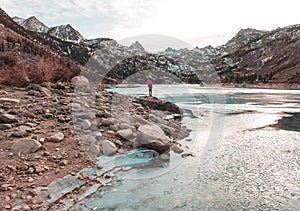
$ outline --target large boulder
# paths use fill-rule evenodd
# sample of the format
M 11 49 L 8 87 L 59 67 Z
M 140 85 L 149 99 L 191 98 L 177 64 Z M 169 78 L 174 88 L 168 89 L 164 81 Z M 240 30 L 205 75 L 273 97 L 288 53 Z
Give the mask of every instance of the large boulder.
M 136 141 L 137 144 L 156 151 L 160 153 L 161 154 L 169 150 L 171 145 L 170 143 L 170 139 L 165 135 L 163 131 L 158 125 L 153 124 L 151 125 L 144 125 L 139 127 L 138 130 Z
M 71 79 L 71 83 L 72 85 L 78 87 L 76 88 L 82 89 L 89 90 L 90 86 L 90 82 L 89 81 L 86 77 L 82 76 L 76 76 Z
M 25 153 L 33 153 L 40 149 L 42 147 L 41 142 L 40 144 L 37 140 L 31 139 L 22 139 L 20 140 L 14 144 L 13 144 L 11 148 L 13 151 Z

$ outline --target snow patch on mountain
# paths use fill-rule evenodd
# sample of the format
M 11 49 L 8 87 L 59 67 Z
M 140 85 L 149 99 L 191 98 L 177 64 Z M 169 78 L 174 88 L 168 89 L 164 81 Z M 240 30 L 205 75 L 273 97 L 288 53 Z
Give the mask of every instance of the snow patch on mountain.
M 63 25 L 52 27 L 47 30 L 47 34 L 48 34 L 62 40 L 66 41 L 79 43 L 84 37 L 76 30 L 69 24 L 65 25 Z

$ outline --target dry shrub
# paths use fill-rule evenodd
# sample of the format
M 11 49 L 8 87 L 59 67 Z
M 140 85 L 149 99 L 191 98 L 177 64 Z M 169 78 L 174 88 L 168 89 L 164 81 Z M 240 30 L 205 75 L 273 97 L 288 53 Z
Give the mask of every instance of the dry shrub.
M 29 79 L 27 75 L 26 70 L 22 65 L 18 64 L 14 66 L 9 68 L 7 67 L 1 68 L 0 73 L 0 80 L 1 84 L 7 85 L 18 86 L 22 86 L 26 85 L 29 81 Z
M 80 70 L 76 65 L 68 63 L 63 62 L 57 59 L 45 59 L 44 57 L 40 57 L 37 62 L 32 62 L 30 63 L 26 62 L 20 63 L 16 63 L 12 66 L 5 65 L 1 65 L 0 74 L 0 83 L 2 84 L 16 86 L 24 86 L 30 83 L 41 83 L 50 81 L 54 82 L 59 80 L 63 81 L 70 80 L 74 76 L 79 74 Z

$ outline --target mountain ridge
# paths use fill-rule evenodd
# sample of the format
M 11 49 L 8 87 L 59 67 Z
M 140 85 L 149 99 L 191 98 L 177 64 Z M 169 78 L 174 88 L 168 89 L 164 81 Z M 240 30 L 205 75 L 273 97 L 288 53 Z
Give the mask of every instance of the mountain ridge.
M 203 74 L 207 75 L 205 71 L 213 69 L 217 72 L 223 84 L 233 83 L 234 84 L 252 83 L 256 84 L 263 83 L 300 83 L 299 75 L 300 63 L 299 55 L 300 37 L 300 25 L 293 25 L 268 31 L 252 29 L 242 29 L 231 39 L 223 45 L 216 47 L 208 46 L 201 48 L 175 50 L 177 49 L 168 48 L 163 52 L 152 54 L 148 53 L 139 42 L 132 43 L 131 47 L 125 47 L 118 44 L 115 40 L 108 38 L 85 39 L 79 32 L 70 25 L 62 25 L 49 28 L 45 31 L 39 32 L 37 27 L 32 27 L 33 31 L 17 28 L 24 19 L 18 18 L 14 18 L 19 24 L 11 24 L 17 31 L 33 40 L 39 40 L 46 45 L 48 45 L 82 65 L 86 64 L 96 51 L 105 48 L 110 48 L 120 52 L 125 51 L 136 52 L 140 55 L 144 54 L 144 57 L 140 57 L 138 62 L 147 62 L 148 68 L 159 67 L 161 71 L 165 71 L 182 74 L 188 77 L 188 82 L 197 83 L 200 81 L 196 77 L 195 71 L 199 71 Z M 120 79 L 128 77 L 128 73 L 124 73 L 117 74 Z M 31 17 L 31 23 L 40 24 L 36 17 Z M 154 60 L 149 61 L 150 56 L 154 55 Z M 136 71 L 127 69 L 134 74 Z M 126 64 L 123 68 L 129 68 Z M 25 28 L 30 28 L 26 25 Z

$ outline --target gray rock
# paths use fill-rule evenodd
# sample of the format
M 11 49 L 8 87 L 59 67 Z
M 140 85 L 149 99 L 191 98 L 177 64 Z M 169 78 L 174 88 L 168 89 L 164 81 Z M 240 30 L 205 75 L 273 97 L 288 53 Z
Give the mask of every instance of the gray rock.
M 148 140 L 148 141 L 140 145 L 147 148 L 148 149 L 154 150 L 161 154 L 168 151 L 170 148 L 170 142 L 165 140 Z
M 63 166 L 67 166 L 68 165 L 68 161 L 64 159 L 62 160 L 58 163 L 58 165 Z
M 12 128 L 12 125 L 10 124 L 0 124 L 0 130 L 7 130 Z
M 32 132 L 32 128 L 28 126 L 24 125 L 20 125 L 22 126 L 19 126 L 18 130 L 21 131 Z
M 117 134 L 121 137 L 127 140 L 129 140 L 133 137 L 133 133 L 131 129 L 125 129 L 117 131 Z
M 108 118 L 112 117 L 112 114 L 109 112 L 105 110 L 103 113 L 103 116 L 106 118 Z
M 132 127 L 128 124 L 123 122 L 123 123 L 120 124 L 119 127 L 120 130 L 126 129 L 130 129 Z
M 105 126 L 109 126 L 114 124 L 114 119 L 110 118 L 106 118 L 108 119 L 102 119 L 102 125 Z
M 151 125 L 144 125 L 139 127 L 138 130 L 138 138 L 137 138 L 140 142 L 141 143 L 146 143 L 150 140 L 156 140 L 154 139 L 163 140 L 167 139 L 167 138 L 164 133 L 164 131 L 157 125 L 153 124 Z
M 64 134 L 60 132 L 58 133 L 57 133 L 47 138 L 47 141 L 51 142 L 55 142 L 55 143 L 63 141 L 64 137 Z
M 85 119 L 86 120 L 83 120 L 81 124 L 81 128 L 85 130 L 89 129 L 92 125 L 92 124 L 89 120 Z
M 90 86 L 90 82 L 89 81 L 86 77 L 82 76 L 76 76 L 71 79 L 71 83 L 74 87 L 75 86 L 80 89 L 89 90 Z
M 160 100 L 158 98 L 154 97 L 143 96 L 136 99 L 135 98 L 135 102 L 139 103 L 143 106 L 145 107 L 149 107 L 150 109 L 167 111 L 178 114 L 182 113 L 181 112 L 180 108 L 176 105 L 168 101 Z
M 52 92 L 48 89 L 45 87 L 43 87 L 37 84 L 31 84 L 27 86 L 26 89 L 29 90 L 31 90 L 27 93 L 30 95 L 37 95 L 35 94 L 37 93 L 33 92 L 32 91 L 33 90 L 43 93 L 47 96 L 50 97 L 52 94 Z
M 0 114 L 0 122 L 3 123 L 13 123 L 17 122 L 17 120 L 15 116 L 10 114 Z
M 169 150 L 170 148 L 170 141 L 168 137 L 167 137 L 159 126 L 155 125 L 143 125 L 138 128 L 138 132 L 136 140 L 137 144 L 141 145 L 149 149 L 155 150 L 161 154 Z
M 80 113 L 75 113 L 75 117 L 77 118 L 84 119 L 91 119 L 95 118 L 95 114 L 90 112 L 82 112 Z
M 102 146 L 102 151 L 103 155 L 110 156 L 112 156 L 116 154 L 117 148 L 115 145 L 115 144 L 108 140 L 104 140 L 104 142 L 103 140 L 101 144 Z
M 18 138 L 23 138 L 29 136 L 29 133 L 26 131 L 18 131 L 20 130 L 14 132 L 13 131 L 12 136 Z
M 164 161 L 169 161 L 170 160 L 170 156 L 167 154 L 161 154 L 160 157 L 161 160 Z
M 174 143 L 171 147 L 172 150 L 176 153 L 180 154 L 185 151 L 179 147 L 175 144 Z
M 31 153 L 35 152 L 41 148 L 42 146 L 43 145 L 36 140 L 32 139 L 22 139 L 20 140 L 14 144 L 13 144 L 11 148 L 13 151 L 25 153 Z
M 183 139 L 189 136 L 190 134 L 189 130 L 185 127 L 181 127 L 180 131 L 178 135 L 178 139 Z
M 52 93 L 48 88 L 44 87 L 42 87 L 40 91 L 46 95 L 47 96 L 49 97 L 53 94 Z
M 146 120 L 142 117 L 138 115 L 133 115 L 132 117 L 131 115 L 131 120 L 132 124 L 138 127 L 144 125 L 149 125 L 150 123 L 150 122 Z
M 11 98 L 0 98 L 0 104 L 7 103 L 15 104 L 19 104 L 20 102 L 20 100 Z

